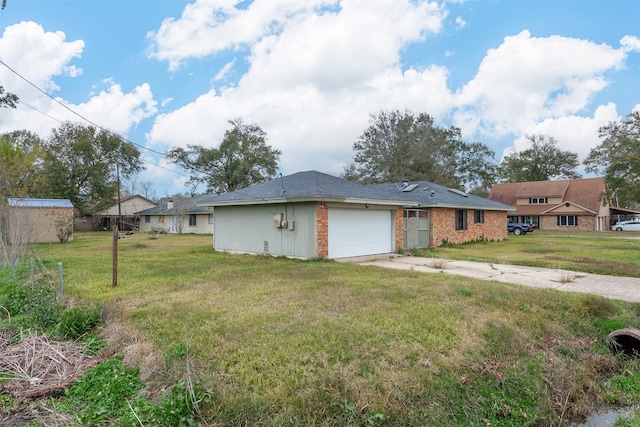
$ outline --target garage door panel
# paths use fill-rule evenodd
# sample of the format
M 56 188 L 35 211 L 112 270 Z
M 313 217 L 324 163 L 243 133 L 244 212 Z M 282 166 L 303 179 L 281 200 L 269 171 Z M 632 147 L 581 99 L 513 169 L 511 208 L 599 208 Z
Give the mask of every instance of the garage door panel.
M 331 208 L 329 212 L 329 227 L 328 234 L 329 258 L 336 258 L 357 256 L 392 252 L 392 221 L 391 210 L 356 210 Z

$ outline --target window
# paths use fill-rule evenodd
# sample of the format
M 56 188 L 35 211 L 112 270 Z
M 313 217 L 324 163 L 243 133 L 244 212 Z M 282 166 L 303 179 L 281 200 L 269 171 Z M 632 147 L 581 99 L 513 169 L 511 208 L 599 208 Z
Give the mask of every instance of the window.
M 539 228 L 539 216 L 525 216 L 523 222 L 533 225 L 535 228 Z
M 545 197 L 539 197 L 537 198 L 529 198 L 529 204 L 546 204 L 547 202 L 547 198 Z
M 196 221 L 197 215 L 195 214 L 190 214 L 189 217 L 189 226 L 196 226 L 197 224 L 197 219 Z
M 149 215 L 145 215 L 144 221 L 146 222 L 144 223 L 150 223 L 151 221 L 151 216 Z
M 557 216 L 557 225 L 560 226 L 577 226 L 578 224 L 578 217 L 575 215 L 561 215 Z
M 208 216 L 208 224 L 213 224 L 214 222 L 214 215 L 213 213 L 209 213 Z
M 482 210 L 475 210 L 474 213 L 474 223 L 478 224 L 480 223 L 484 223 L 484 211 Z
M 456 230 L 467 230 L 467 210 L 456 210 Z

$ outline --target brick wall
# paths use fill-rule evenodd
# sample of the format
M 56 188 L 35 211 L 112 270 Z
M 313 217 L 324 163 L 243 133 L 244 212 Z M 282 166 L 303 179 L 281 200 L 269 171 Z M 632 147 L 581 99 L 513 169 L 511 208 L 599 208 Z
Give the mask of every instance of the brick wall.
M 578 215 L 578 226 L 557 226 L 557 215 L 550 215 L 548 216 L 540 216 L 540 223 L 539 228 L 543 230 L 572 230 L 589 231 L 596 230 L 596 217 L 592 215 Z
M 404 229 L 403 231 L 404 224 L 403 217 L 404 213 L 404 209 L 402 207 L 398 207 L 395 212 L 395 249 L 396 251 L 400 249 L 404 248 Z
M 507 220 L 507 213 L 503 211 L 484 211 L 484 223 L 474 223 L 474 210 L 467 210 L 467 230 L 456 230 L 456 209 L 438 209 L 431 209 L 430 246 L 438 246 L 446 242 L 455 244 L 479 240 L 490 240 L 494 241 L 503 240 L 507 234 L 506 224 Z
M 316 258 L 328 258 L 328 209 L 326 203 L 322 202 L 317 202 L 315 215 L 316 217 Z

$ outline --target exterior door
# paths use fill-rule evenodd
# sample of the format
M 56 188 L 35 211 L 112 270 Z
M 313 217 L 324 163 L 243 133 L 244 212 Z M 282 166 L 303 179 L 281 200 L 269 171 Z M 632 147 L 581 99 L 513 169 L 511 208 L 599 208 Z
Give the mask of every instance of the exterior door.
M 404 209 L 404 247 L 408 249 L 413 249 L 427 247 L 429 246 L 429 211 L 416 209 Z

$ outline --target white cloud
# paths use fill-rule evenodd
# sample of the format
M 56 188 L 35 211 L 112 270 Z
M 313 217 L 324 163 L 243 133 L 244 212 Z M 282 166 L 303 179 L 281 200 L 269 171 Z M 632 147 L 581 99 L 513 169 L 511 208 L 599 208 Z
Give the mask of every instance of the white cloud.
M 585 40 L 556 36 L 542 38 L 534 37 L 526 30 L 515 36 L 506 37 L 499 47 L 488 51 L 480 66 L 477 75 L 456 95 L 460 110 L 455 117 L 470 131 L 480 131 L 488 135 L 499 136 L 522 132 L 548 117 L 555 118 L 577 113 L 588 105 L 593 95 L 608 85 L 604 72 L 620 68 L 626 57 L 624 51 Z
M 620 42 L 622 50 L 626 53 L 627 52 L 640 52 L 640 40 L 638 37 L 626 35 L 622 38 Z
M 60 97 L 53 99 L 34 88 L 29 82 L 51 95 L 59 89 L 55 80 L 57 76 L 78 77 L 81 73 L 81 68 L 71 62 L 80 58 L 84 47 L 83 40 L 67 42 L 65 34 L 61 32 L 46 32 L 43 27 L 33 22 L 24 22 L 7 27 L 0 41 L 0 49 L 2 60 L 13 69 L 15 74 L 5 67 L 0 67 L 0 80 L 7 91 L 19 95 L 18 109 L 7 109 L 0 124 L 0 133 L 19 129 L 28 129 L 45 138 L 53 128 L 58 126 L 60 121 L 68 120 L 78 122 L 84 121 L 72 111 L 101 126 L 124 134 L 133 126 L 156 112 L 156 104 L 148 84 L 142 83 L 126 94 L 120 85 L 107 78 L 100 84 L 107 87 L 96 94 L 90 94 L 90 98 L 85 102 L 77 105 L 68 102 Z
M 254 34 L 248 71 L 235 86 L 203 94 L 194 101 L 173 112 L 158 116 L 152 130 L 147 135 L 148 141 L 156 146 L 166 147 L 193 144 L 211 147 L 220 143 L 225 131 L 230 128 L 228 120 L 238 117 L 261 126 L 268 136 L 270 145 L 282 151 L 281 164 L 284 171 L 294 172 L 304 168 L 339 174 L 351 156 L 352 144 L 369 124 L 370 114 L 376 114 L 383 109 L 427 111 L 434 115 L 446 115 L 453 101 L 446 82 L 448 71 L 441 67 L 433 66 L 420 70 L 411 68 L 403 72 L 400 62 L 401 50 L 409 43 L 421 40 L 440 31 L 446 14 L 436 3 L 400 1 L 369 2 L 348 0 L 340 2 L 340 7 L 319 8 L 333 4 L 322 2 L 302 10 L 299 2 L 285 3 L 279 8 L 273 8 L 271 18 L 262 15 L 263 20 L 276 23 L 262 34 Z M 264 10 L 274 2 L 256 1 L 245 11 L 228 11 L 226 16 L 230 20 L 241 19 L 238 15 L 253 16 L 256 7 Z M 189 56 L 176 43 L 170 60 L 182 60 Z M 208 31 L 207 25 L 226 26 L 229 22 L 218 20 L 198 23 Z M 245 32 L 233 40 L 251 41 Z M 181 21 L 170 21 L 175 30 L 185 24 Z
M 23 77 L 49 93 L 60 89 L 53 80 L 54 76 L 62 75 L 77 76 L 83 71 L 69 62 L 75 58 L 79 58 L 84 47 L 84 42 L 80 40 L 66 42 L 66 36 L 62 31 L 52 32 L 45 32 L 42 26 L 34 22 L 23 22 L 6 28 L 0 40 L 0 53 L 2 61 Z M 16 75 L 2 68 L 0 75 L 5 88 L 10 88 L 14 93 L 18 93 L 30 85 Z
M 573 152 L 578 154 L 579 161 L 583 161 L 592 149 L 596 147 L 602 142 L 599 137 L 599 129 L 613 121 L 621 120 L 614 103 L 608 103 L 597 108 L 592 117 L 569 115 L 556 118 L 546 118 L 528 129 L 524 134 L 514 141 L 513 145 L 505 149 L 501 156 L 509 154 L 514 150 L 519 152 L 530 148 L 530 144 L 525 135 L 546 135 L 556 139 L 561 150 Z

